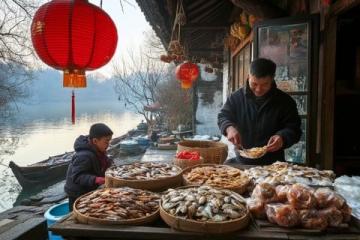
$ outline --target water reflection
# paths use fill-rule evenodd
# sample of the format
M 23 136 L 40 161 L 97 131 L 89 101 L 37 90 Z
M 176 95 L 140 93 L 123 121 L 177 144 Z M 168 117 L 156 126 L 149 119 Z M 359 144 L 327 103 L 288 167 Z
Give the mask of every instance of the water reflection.
M 90 102 L 78 104 L 76 124 L 72 126 L 71 122 L 68 105 L 63 103 L 47 103 L 23 108 L 19 114 L 10 120 L 0 122 L 0 192 L 2 192 L 0 199 L 0 212 L 12 207 L 21 190 L 21 188 L 14 176 L 10 168 L 7 167 L 10 161 L 14 161 L 18 165 L 23 166 L 44 160 L 53 155 L 57 155 L 65 152 L 73 150 L 73 141 L 81 134 L 87 134 L 91 125 L 96 122 L 105 122 L 113 131 L 115 137 L 124 134 L 129 130 L 135 127 L 141 121 L 141 117 L 125 110 L 121 108 L 119 102 L 114 102 Z

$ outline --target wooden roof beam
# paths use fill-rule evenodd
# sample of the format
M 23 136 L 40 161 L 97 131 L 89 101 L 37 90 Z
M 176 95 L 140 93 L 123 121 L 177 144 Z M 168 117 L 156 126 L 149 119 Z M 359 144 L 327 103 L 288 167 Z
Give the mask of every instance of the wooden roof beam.
M 187 30 L 225 30 L 229 28 L 229 26 L 221 25 L 213 25 L 209 23 L 195 23 L 191 24 L 186 24 L 186 25 L 182 27 L 182 29 Z
M 191 48 L 190 47 L 189 52 L 194 54 L 195 53 L 223 53 L 224 51 L 224 49 L 222 48 Z
M 246 13 L 251 14 L 264 19 L 281 17 L 289 15 L 285 11 L 278 7 L 272 4 L 265 0 L 231 0 L 232 3 L 236 6 L 243 9 Z
M 217 4 L 210 6 L 212 7 L 207 9 L 203 11 L 202 10 L 202 14 L 198 14 L 196 17 L 190 19 L 191 22 L 199 22 L 204 19 L 206 19 L 207 16 L 211 15 L 215 12 L 219 11 L 219 7 L 223 5 L 224 3 L 221 1 L 217 2 L 215 3 Z

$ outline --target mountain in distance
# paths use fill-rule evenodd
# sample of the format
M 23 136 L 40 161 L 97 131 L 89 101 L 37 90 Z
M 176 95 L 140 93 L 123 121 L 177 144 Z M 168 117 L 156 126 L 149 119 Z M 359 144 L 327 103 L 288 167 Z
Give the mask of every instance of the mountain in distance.
M 30 97 L 27 102 L 30 104 L 37 104 L 41 102 L 62 102 L 66 101 L 68 102 L 71 96 L 72 88 L 65 88 L 62 86 L 63 76 L 62 72 L 51 69 L 45 69 L 47 70 L 35 71 L 34 73 L 34 77 L 30 86 Z M 118 95 L 115 91 L 114 87 L 115 83 L 115 80 L 111 78 L 107 78 L 99 73 L 92 74 L 87 74 L 87 87 L 75 89 L 76 100 L 77 102 L 88 101 L 118 101 Z

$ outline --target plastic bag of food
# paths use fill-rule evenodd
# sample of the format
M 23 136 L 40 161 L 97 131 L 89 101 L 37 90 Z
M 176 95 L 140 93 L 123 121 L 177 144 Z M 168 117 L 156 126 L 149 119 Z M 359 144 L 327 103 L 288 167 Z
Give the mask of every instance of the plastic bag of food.
M 317 201 L 317 204 L 319 208 L 323 208 L 334 207 L 338 209 L 341 209 L 345 203 L 345 199 L 341 196 L 335 192 L 328 188 L 319 188 L 315 191 L 314 195 Z
M 259 183 L 254 189 L 252 193 L 251 198 L 256 199 L 258 199 L 264 202 L 265 203 L 269 203 L 278 201 L 276 193 L 275 188 L 274 186 L 268 183 Z
M 296 209 L 310 209 L 315 207 L 316 205 L 316 201 L 311 189 L 308 187 L 304 185 L 300 184 L 295 184 L 290 187 L 288 192 L 287 195 L 287 199 L 290 204 Z
M 276 193 L 278 200 L 278 201 L 282 202 L 286 202 L 287 200 L 287 194 L 290 188 L 290 185 L 278 185 L 277 187 L 276 185 L 275 191 L 276 189 Z
M 300 220 L 302 227 L 309 229 L 319 229 L 321 230 L 325 229 L 328 225 L 328 223 L 327 219 L 328 219 L 327 215 L 323 214 L 317 210 L 313 209 L 307 210 L 300 210 L 299 213 Z
M 336 227 L 340 226 L 343 221 L 343 217 L 342 212 L 335 207 L 331 207 L 324 209 L 320 210 L 320 214 L 327 219 L 329 226 Z
M 265 204 L 264 202 L 258 199 L 254 199 L 250 198 L 248 199 L 247 200 L 247 205 L 249 210 L 254 217 L 258 219 L 266 219 Z
M 280 226 L 287 227 L 291 227 L 295 226 L 299 224 L 299 218 L 298 213 L 294 207 L 288 204 L 276 203 L 274 204 L 267 204 L 266 207 L 266 213 L 268 220 L 272 223 L 278 224 Z
M 349 222 L 351 219 L 352 210 L 350 206 L 345 202 L 343 206 L 340 210 L 342 214 L 343 218 L 343 222 Z

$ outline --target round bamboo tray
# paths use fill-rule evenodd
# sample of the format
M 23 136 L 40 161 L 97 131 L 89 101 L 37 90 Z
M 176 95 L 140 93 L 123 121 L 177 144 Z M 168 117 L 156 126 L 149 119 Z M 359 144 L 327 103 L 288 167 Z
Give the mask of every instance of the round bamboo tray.
M 193 166 L 198 165 L 203 163 L 204 161 L 203 157 L 199 157 L 201 158 L 199 160 L 183 159 L 182 159 L 175 157 L 174 156 L 173 163 L 174 164 L 179 167 L 183 169 Z
M 208 163 L 221 164 L 226 160 L 228 153 L 228 148 L 226 144 L 219 142 L 209 141 L 205 141 L 185 140 L 187 141 L 182 141 L 178 143 L 177 152 L 184 151 L 182 150 L 192 151 L 196 151 L 200 153 L 200 154 L 204 159 L 204 163 Z
M 132 219 L 124 220 L 108 220 L 102 219 L 86 216 L 78 211 L 76 208 L 77 203 L 79 202 L 80 198 L 91 194 L 97 190 L 93 191 L 83 195 L 75 201 L 73 211 L 72 213 L 78 222 L 85 224 L 96 225 L 96 224 L 105 225 L 140 225 L 153 222 L 158 219 L 159 215 L 159 209 L 149 215 L 145 217 Z
M 147 180 L 129 180 L 117 178 L 105 175 L 105 186 L 108 187 L 129 187 L 133 188 L 146 190 L 158 192 L 156 191 L 162 191 L 166 190 L 170 188 L 178 187 L 182 185 L 182 170 L 180 167 L 176 166 L 179 170 L 178 174 L 174 176 L 155 179 Z
M 230 166 L 225 165 L 211 164 L 201 164 L 193 166 L 184 169 L 183 172 L 183 185 L 187 186 L 196 184 L 186 179 L 185 174 L 189 173 L 192 169 L 199 167 L 214 166 L 220 166 L 231 169 L 235 169 L 241 171 L 241 174 L 244 174 L 241 170 Z M 239 194 L 242 194 L 247 191 L 247 189 L 251 180 L 249 177 L 247 180 L 243 185 L 234 187 L 226 187 L 214 186 L 210 184 L 206 184 L 212 187 L 219 188 L 227 189 L 235 192 Z
M 160 203 L 160 215 L 164 222 L 172 228 L 178 230 L 194 232 L 206 233 L 219 234 L 237 231 L 247 227 L 250 219 L 250 215 L 249 211 L 246 206 L 246 213 L 243 217 L 236 219 L 220 222 L 204 222 L 193 220 L 180 218 L 172 215 L 166 212 L 162 207 L 162 200 Z M 196 187 L 197 186 L 179 187 L 182 188 Z M 236 192 L 232 194 L 237 194 Z

